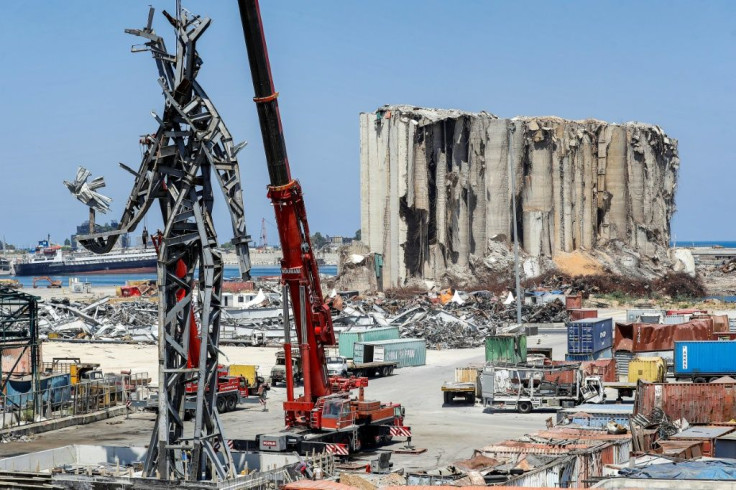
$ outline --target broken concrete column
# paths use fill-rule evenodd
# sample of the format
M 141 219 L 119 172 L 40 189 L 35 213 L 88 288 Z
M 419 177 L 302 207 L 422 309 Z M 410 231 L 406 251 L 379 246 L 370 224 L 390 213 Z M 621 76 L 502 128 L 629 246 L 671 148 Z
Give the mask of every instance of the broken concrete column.
M 666 260 L 679 160 L 676 141 L 667 137 L 659 127 L 640 123 L 612 124 L 595 120 L 572 121 L 554 117 L 520 117 L 502 120 L 491 114 L 417 108 L 407 106 L 386 106 L 375 112 L 361 114 L 361 238 L 371 252 L 384 255 L 384 287 L 404 285 L 412 278 L 440 280 L 449 272 L 467 269 L 470 275 L 498 247 L 490 245 L 491 240 L 510 244 L 514 234 L 511 207 L 516 200 L 519 241 L 524 253 L 535 259 L 553 260 L 557 252 L 625 251 L 630 256 L 621 264 L 644 264 Z M 511 171 L 515 176 L 516 188 L 512 189 Z

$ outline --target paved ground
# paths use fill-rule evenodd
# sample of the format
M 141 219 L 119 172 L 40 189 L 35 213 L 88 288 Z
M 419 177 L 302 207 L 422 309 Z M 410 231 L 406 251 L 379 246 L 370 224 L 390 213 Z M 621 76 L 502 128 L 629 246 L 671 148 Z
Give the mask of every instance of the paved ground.
M 474 449 L 543 428 L 546 420 L 553 413 L 534 413 L 526 415 L 515 413 L 488 413 L 480 406 L 455 405 L 443 406 L 440 388 L 443 381 L 452 379 L 455 367 L 462 367 L 471 362 L 481 362 L 484 357 L 482 348 L 428 352 L 428 366 L 400 369 L 391 377 L 372 380 L 366 391 L 366 398 L 400 402 L 406 407 L 407 423 L 414 431 L 413 445 L 429 449 L 426 453 L 419 455 L 393 455 L 392 460 L 396 467 L 415 468 L 430 468 L 470 457 Z M 127 419 L 123 417 L 38 435 L 31 442 L 13 442 L 0 445 L 0 456 L 18 454 L 71 444 L 141 445 L 148 444 L 155 416 L 150 413 L 138 413 Z M 280 403 L 285 399 L 285 388 L 277 387 L 270 391 L 269 412 L 262 412 L 257 403 L 243 405 L 240 410 L 222 415 L 228 438 L 250 438 L 260 433 L 274 432 L 283 428 L 283 414 Z M 529 337 L 529 346 L 553 347 L 555 358 L 565 357 L 565 332 L 560 329 L 540 332 L 541 336 Z M 400 447 L 403 443 L 395 443 L 394 447 Z

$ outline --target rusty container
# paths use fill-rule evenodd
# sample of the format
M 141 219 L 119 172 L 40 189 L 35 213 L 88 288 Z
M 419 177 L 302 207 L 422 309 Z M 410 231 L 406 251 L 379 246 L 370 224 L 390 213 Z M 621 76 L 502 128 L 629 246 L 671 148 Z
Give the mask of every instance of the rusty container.
M 616 365 L 616 358 L 611 358 L 609 359 L 601 359 L 593 361 L 586 361 L 581 363 L 581 368 L 585 376 L 598 376 L 604 382 L 617 382 Z
M 572 309 L 568 311 L 570 318 L 573 321 L 579 320 L 587 318 L 598 318 L 598 309 Z
M 732 383 L 638 383 L 634 412 L 648 417 L 656 407 L 663 410 L 671 420 L 684 418 L 692 425 L 726 423 L 736 418 L 736 384 Z
M 582 297 L 581 293 L 576 295 L 570 295 L 565 297 L 566 308 L 567 310 L 582 309 Z

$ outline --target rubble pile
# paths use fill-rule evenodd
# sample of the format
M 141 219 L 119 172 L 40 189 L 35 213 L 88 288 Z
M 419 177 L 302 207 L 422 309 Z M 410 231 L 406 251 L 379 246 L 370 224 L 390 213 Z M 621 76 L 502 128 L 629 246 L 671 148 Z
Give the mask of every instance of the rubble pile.
M 111 297 L 106 297 L 90 304 L 64 299 L 53 298 L 41 306 L 39 313 L 39 333 L 43 338 L 58 339 L 117 340 L 125 341 L 155 342 L 157 338 L 158 305 L 154 302 L 140 299 L 110 302 Z
M 481 346 L 489 335 L 513 331 L 519 328 L 516 324 L 516 303 L 508 293 L 504 300 L 488 291 L 477 291 L 470 293 L 459 291 L 446 290 L 439 293 L 428 293 L 409 295 L 399 294 L 390 299 L 378 298 L 369 299 L 357 297 L 331 302 L 336 311 L 335 326 L 393 326 L 398 327 L 402 338 L 421 338 L 426 340 L 428 347 L 435 349 L 466 348 Z M 559 298 L 548 302 L 522 305 L 522 323 L 543 323 L 566 322 L 569 318 L 564 305 Z

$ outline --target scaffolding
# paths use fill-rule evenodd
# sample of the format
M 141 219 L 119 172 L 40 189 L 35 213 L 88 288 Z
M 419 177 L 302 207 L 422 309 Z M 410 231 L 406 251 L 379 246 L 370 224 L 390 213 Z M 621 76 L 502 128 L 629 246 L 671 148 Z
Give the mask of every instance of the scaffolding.
M 13 349 L 15 359 L 10 369 L 6 373 L 3 367 L 3 363 L 0 363 L 0 392 L 4 393 L 10 376 L 15 372 L 21 360 L 30 352 L 30 360 L 32 392 L 36 394 L 40 393 L 40 377 L 39 366 L 41 365 L 39 353 L 38 320 L 38 304 L 39 298 L 4 286 L 0 286 L 0 358 L 5 358 L 5 352 Z M 34 413 L 41 413 L 42 400 L 40 396 L 35 396 L 32 402 Z

